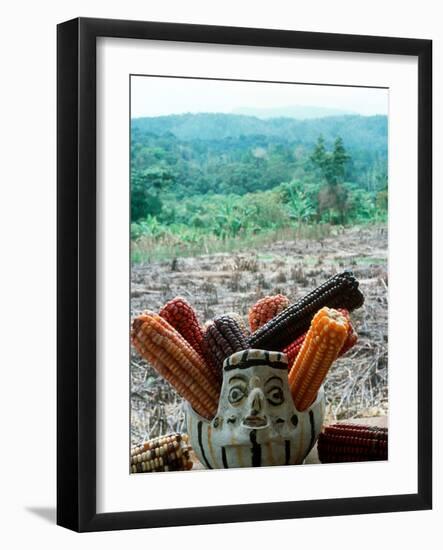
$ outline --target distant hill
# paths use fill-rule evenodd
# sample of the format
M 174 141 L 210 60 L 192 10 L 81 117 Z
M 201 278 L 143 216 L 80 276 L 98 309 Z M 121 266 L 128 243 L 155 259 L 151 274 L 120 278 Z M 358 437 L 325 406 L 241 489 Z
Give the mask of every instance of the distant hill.
M 278 108 L 252 108 L 246 107 L 233 110 L 233 114 L 240 114 L 264 119 L 275 118 L 293 118 L 301 120 L 333 116 L 354 115 L 358 113 L 348 110 L 310 106 L 297 105 Z
M 351 159 L 347 164 L 346 178 L 363 189 L 379 185 L 377 181 L 384 181 L 387 167 L 387 116 L 374 116 L 344 115 L 302 120 L 287 118 L 262 119 L 252 116 L 230 114 L 200 113 L 132 119 L 131 133 L 131 169 L 140 173 L 147 169 L 155 169 L 172 174 L 173 183 L 167 189 L 178 197 L 209 193 L 233 193 L 240 194 L 271 189 L 283 182 L 288 182 L 295 178 L 306 180 L 307 174 L 314 181 L 316 177 L 310 164 L 310 156 L 320 135 L 324 137 L 327 150 L 331 150 L 335 139 L 340 136 Z
M 276 118 L 264 119 L 253 116 L 215 113 L 199 113 L 153 117 L 137 118 L 132 120 L 132 132 L 141 138 L 143 134 L 151 134 L 159 136 L 165 136 L 169 134 L 182 141 L 216 141 L 252 137 L 273 138 L 280 142 L 305 145 L 311 145 L 315 143 L 319 135 L 323 135 L 327 143 L 331 143 L 338 136 L 342 137 L 346 147 L 353 149 L 368 149 L 380 151 L 386 151 L 387 145 L 387 117 L 382 115 L 370 116 L 353 115 L 331 116 L 320 118 L 301 120 L 290 118 Z

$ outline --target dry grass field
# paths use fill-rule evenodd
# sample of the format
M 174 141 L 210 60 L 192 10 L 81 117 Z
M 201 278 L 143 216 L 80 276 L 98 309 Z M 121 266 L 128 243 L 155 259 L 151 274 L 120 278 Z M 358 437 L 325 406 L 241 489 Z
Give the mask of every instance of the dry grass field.
M 388 364 L 387 329 L 388 309 L 387 232 L 386 226 L 367 226 L 359 228 L 337 228 L 331 236 L 319 240 L 301 239 L 278 241 L 253 250 L 230 253 L 218 253 L 133 265 L 131 281 L 131 315 L 135 316 L 145 309 L 157 310 L 167 301 L 176 296 L 183 296 L 194 306 L 202 323 L 220 314 L 235 311 L 246 318 L 249 307 L 265 295 L 280 293 L 287 295 L 292 302 L 304 295 L 332 275 L 346 269 L 351 269 L 359 280 L 365 299 L 365 306 L 351 315 L 359 337 L 357 345 L 335 363 L 328 375 L 325 387 L 326 392 L 328 420 L 378 416 L 388 414 Z M 142 441 L 170 431 L 181 431 L 185 430 L 183 401 L 162 378 L 133 351 L 131 355 L 131 444 L 135 445 Z

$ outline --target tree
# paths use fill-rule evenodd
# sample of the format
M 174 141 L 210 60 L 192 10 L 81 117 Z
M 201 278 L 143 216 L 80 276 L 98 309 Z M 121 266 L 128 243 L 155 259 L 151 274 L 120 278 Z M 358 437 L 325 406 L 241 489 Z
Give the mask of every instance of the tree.
M 377 217 L 381 219 L 386 219 L 388 208 L 388 183 L 386 178 L 382 188 L 376 195 L 376 201 L 375 201 L 377 212 Z
M 322 135 L 319 136 L 313 152 L 310 158 L 315 167 L 319 169 L 324 178 L 327 171 L 328 157 L 325 146 L 325 141 Z
M 345 172 L 346 166 L 350 158 L 346 151 L 344 147 L 342 137 L 337 137 L 334 143 L 334 147 L 332 155 L 332 174 L 331 183 L 342 183 L 345 178 Z
M 282 184 L 282 188 L 285 199 L 288 205 L 290 218 L 294 219 L 299 229 L 303 223 L 308 222 L 315 211 L 312 198 L 307 191 L 306 186 L 299 180 L 294 180 L 287 184 Z
M 334 147 L 332 153 L 326 151 L 324 140 L 322 135 L 320 135 L 314 150 L 310 158 L 314 165 L 319 169 L 325 184 L 321 186 L 318 196 L 318 213 L 321 218 L 327 211 L 328 221 L 337 221 L 344 224 L 348 203 L 348 193 L 343 184 L 344 182 L 346 165 L 350 159 L 344 147 L 343 141 L 341 137 L 337 137 L 334 143 Z
M 136 222 L 149 216 L 157 216 L 162 211 L 162 202 L 159 195 L 173 180 L 172 174 L 167 170 L 160 167 L 143 170 L 133 170 L 131 173 L 131 221 Z

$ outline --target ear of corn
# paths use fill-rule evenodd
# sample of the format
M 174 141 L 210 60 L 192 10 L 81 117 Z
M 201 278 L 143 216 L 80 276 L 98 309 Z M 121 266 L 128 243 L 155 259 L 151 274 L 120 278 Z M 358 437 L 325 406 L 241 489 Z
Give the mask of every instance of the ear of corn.
M 131 473 L 170 471 L 188 470 L 192 468 L 193 463 L 190 457 L 190 448 L 187 443 L 188 439 L 186 434 L 173 433 L 155 438 L 148 441 L 139 446 L 135 447 L 131 450 Z
M 228 315 L 224 315 L 215 319 L 207 328 L 204 335 L 205 357 L 210 355 L 216 370 L 217 375 L 221 381 L 222 373 L 222 367 L 224 360 L 235 352 L 243 350 L 247 348 L 247 341 L 237 321 Z
M 342 348 L 339 353 L 339 357 L 340 357 L 355 345 L 358 339 L 358 336 L 353 326 L 350 321 L 350 317 L 349 312 L 345 309 L 339 309 L 337 310 L 345 316 L 349 323 L 348 333 L 345 341 Z M 290 345 L 283 349 L 283 352 L 287 355 L 289 368 L 291 367 L 301 348 L 307 333 L 300 336 L 293 342 Z
M 353 326 L 351 322 L 349 311 L 345 309 L 338 309 L 338 311 L 344 315 L 348 321 L 349 325 L 347 337 L 339 354 L 339 357 L 343 355 L 348 351 L 357 343 L 358 339 L 358 335 Z
M 265 324 L 289 306 L 289 299 L 285 296 L 281 294 L 278 294 L 273 296 L 267 296 L 257 301 L 250 309 L 248 315 L 248 319 L 252 333 Z
M 294 361 L 298 354 L 302 346 L 306 336 L 306 333 L 304 333 L 300 336 L 293 342 L 288 346 L 283 349 L 283 351 L 287 356 L 289 369 L 293 365 Z
M 253 333 L 249 339 L 249 347 L 251 348 L 281 351 L 308 330 L 312 318 L 319 309 L 325 306 L 332 308 L 345 308 L 350 311 L 360 307 L 364 303 L 364 298 L 358 287 L 358 282 L 351 272 L 344 272 L 332 277 L 303 298 L 288 307 Z
M 165 379 L 169 381 L 179 394 L 187 400 L 198 414 L 206 418 L 212 418 L 216 413 L 220 388 L 220 384 L 200 356 L 178 332 L 163 318 L 152 312 L 146 312 L 133 320 L 132 343 L 143 358 L 149 362 Z
M 348 333 L 349 323 L 345 316 L 333 309 L 325 307 L 316 312 L 302 346 L 289 372 L 289 384 L 296 408 L 300 411 L 306 410 L 313 402 L 322 383 L 333 362 L 337 357 L 344 343 Z
M 239 313 L 232 311 L 225 314 L 229 317 L 230 317 L 236 321 L 244 337 L 247 338 L 250 336 L 250 331 L 243 318 Z
M 318 452 L 319 458 L 322 463 L 351 462 L 356 461 L 388 460 L 388 429 L 369 426 L 349 424 L 335 424 L 325 428 L 318 438 Z
M 195 311 L 189 303 L 182 297 L 176 297 L 165 304 L 158 314 L 163 318 L 182 335 L 184 339 L 188 342 L 201 357 L 203 357 L 202 343 L 203 337 L 203 331 L 198 319 Z

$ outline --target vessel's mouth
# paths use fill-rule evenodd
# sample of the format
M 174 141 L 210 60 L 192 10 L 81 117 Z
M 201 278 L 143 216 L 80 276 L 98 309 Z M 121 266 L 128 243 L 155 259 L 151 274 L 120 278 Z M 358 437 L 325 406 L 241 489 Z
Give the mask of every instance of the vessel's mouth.
M 256 416 L 248 416 L 243 420 L 242 425 L 250 428 L 260 428 L 267 427 L 268 425 L 268 421 L 266 417 Z

